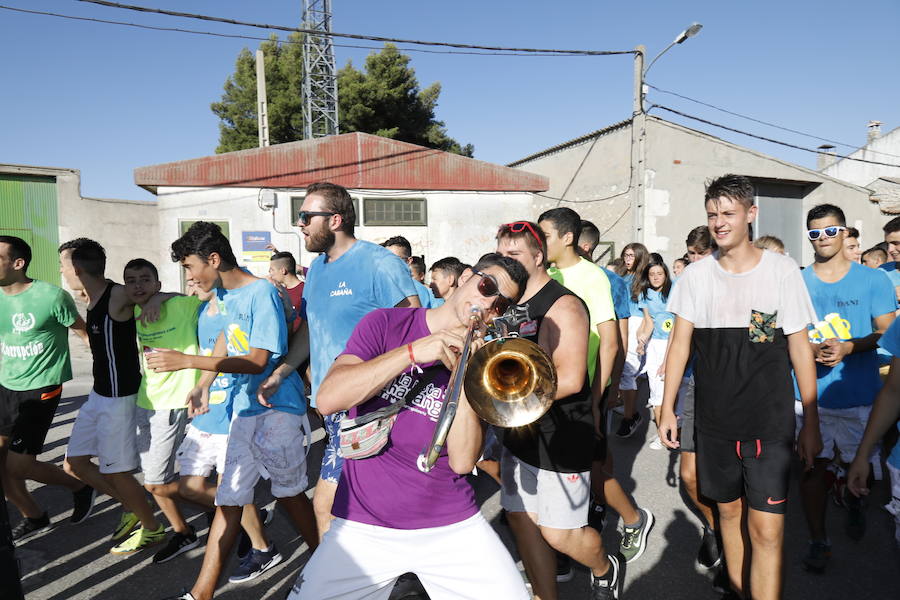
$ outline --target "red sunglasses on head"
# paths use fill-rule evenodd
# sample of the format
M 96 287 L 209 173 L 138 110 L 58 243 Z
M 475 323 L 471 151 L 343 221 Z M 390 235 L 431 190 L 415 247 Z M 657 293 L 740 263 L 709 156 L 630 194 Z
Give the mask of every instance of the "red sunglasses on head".
M 514 233 L 521 233 L 527 229 L 532 235 L 538 243 L 540 249 L 543 250 L 543 243 L 530 222 L 524 221 L 515 222 L 501 225 L 501 230 L 505 228 Z

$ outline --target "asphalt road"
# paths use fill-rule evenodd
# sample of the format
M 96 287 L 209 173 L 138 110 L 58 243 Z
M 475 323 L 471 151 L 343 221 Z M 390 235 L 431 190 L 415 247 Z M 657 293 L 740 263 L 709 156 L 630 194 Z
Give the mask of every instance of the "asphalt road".
M 203 546 L 162 565 L 151 564 L 151 550 L 127 557 L 109 555 L 109 537 L 118 520 L 119 510 L 107 496 L 98 499 L 95 515 L 80 525 L 68 524 L 72 498 L 67 490 L 31 484 L 34 494 L 50 514 L 54 528 L 25 540 L 17 550 L 22 566 L 23 584 L 28 600 L 157 600 L 190 587 L 201 565 Z M 645 554 L 627 567 L 624 598 L 698 600 L 719 598 L 710 586 L 711 574 L 698 568 L 694 562 L 701 533 L 698 520 L 682 503 L 677 482 L 677 454 L 663 450 L 653 451 L 646 443 L 652 438 L 645 421 L 633 438 L 611 442 L 620 483 L 655 514 L 656 520 Z M 884 481 L 876 486 L 867 508 L 868 530 L 862 542 L 852 542 L 843 532 L 844 511 L 830 505 L 828 516 L 834 555 L 826 575 L 805 573 L 800 560 L 806 548 L 807 538 L 796 485 L 792 486 L 787 517 L 785 598 L 897 600 L 900 596 L 900 553 L 894 547 L 891 519 L 882 506 L 888 499 L 888 487 Z M 284 515 L 278 512 L 267 530 L 285 558 L 282 564 L 249 583 L 221 585 L 216 597 L 228 600 L 283 598 L 310 554 Z M 61 465 L 67 440 L 78 410 L 90 388 L 90 363 L 82 351 L 75 359 L 76 379 L 65 386 L 64 397 L 40 459 Z M 515 555 L 509 530 L 499 522 L 499 495 L 497 485 L 486 476 L 472 477 L 483 511 Z M 577 567 L 575 580 L 559 586 L 561 600 L 587 598 L 589 579 L 586 568 Z M 321 433 L 319 429 L 309 455 L 309 482 L 315 482 L 322 453 Z M 620 540 L 617 520 L 613 513 L 602 536 L 607 547 L 617 548 Z M 263 506 L 275 505 L 267 484 L 261 481 L 257 491 L 257 503 Z M 203 515 L 186 509 L 192 523 L 205 540 L 207 524 Z M 20 515 L 10 507 L 11 521 L 17 523 Z M 236 566 L 234 558 L 225 573 Z

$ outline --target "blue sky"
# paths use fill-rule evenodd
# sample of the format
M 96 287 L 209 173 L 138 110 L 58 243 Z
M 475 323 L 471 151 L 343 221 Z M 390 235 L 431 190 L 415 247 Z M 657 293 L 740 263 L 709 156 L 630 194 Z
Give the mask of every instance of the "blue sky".
M 649 60 L 694 20 L 705 26 L 698 36 L 672 49 L 651 69 L 649 83 L 741 113 L 837 141 L 863 145 L 869 119 L 882 120 L 884 132 L 900 126 L 900 72 L 895 32 L 900 22 L 900 3 L 895 0 L 691 1 L 647 0 L 641 3 L 604 1 L 458 0 L 451 2 L 334 0 L 334 31 L 501 46 L 625 50 L 644 43 Z M 81 169 L 84 196 L 149 200 L 153 195 L 133 185 L 132 172 L 135 167 L 214 154 L 219 126 L 208 105 L 218 99 L 240 49 L 256 42 L 87 23 L 0 10 L 0 77 L 0 162 Z M 475 145 L 475 158 L 503 164 L 630 116 L 633 62 L 630 55 L 605 57 L 520 57 L 466 56 L 410 52 L 421 85 L 440 81 L 443 87 L 437 114 L 456 140 Z M 238 1 L 234 0 L 132 0 L 135 4 L 285 25 L 299 24 L 301 0 Z M 2 5 L 74 15 L 210 31 L 266 36 L 263 31 L 114 9 L 68 0 L 0 0 Z M 648 100 L 727 125 L 815 149 L 822 142 L 755 124 L 651 90 Z M 739 136 L 662 113 L 654 113 L 810 168 L 816 156 Z M 369 50 L 337 47 L 338 68 L 351 59 L 359 68 Z

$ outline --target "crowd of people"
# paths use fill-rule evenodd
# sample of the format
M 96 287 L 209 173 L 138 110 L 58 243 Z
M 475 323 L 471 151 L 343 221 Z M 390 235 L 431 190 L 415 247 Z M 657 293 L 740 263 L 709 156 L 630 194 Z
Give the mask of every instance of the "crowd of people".
M 68 288 L 88 305 L 83 318 L 69 292 L 27 276 L 32 250 L 22 238 L 0 235 L 0 473 L 6 498 L 23 517 L 10 531 L 16 546 L 51 525 L 47 513 L 27 490 L 27 479 L 71 490 L 73 524 L 87 520 L 100 493 L 123 507 L 108 552 L 127 556 L 153 547 L 153 563 L 165 563 L 201 544 L 184 510 L 206 512 L 209 526 L 202 566 L 193 583 L 168 600 L 209 600 L 234 550 L 240 558 L 228 581 L 249 581 L 283 561 L 265 528 L 273 513 L 253 504 L 259 478 L 269 479 L 273 496 L 311 551 L 288 596 L 290 600 L 389 598 L 399 580 L 434 599 L 557 599 L 557 584 L 571 579 L 573 560 L 589 568 L 592 600 L 622 598 L 625 564 L 640 559 L 651 542 L 655 517 L 616 481 L 610 436 L 631 437 L 642 421 L 640 380 L 647 378 L 649 415 L 657 431 L 648 448 L 679 453 L 681 482 L 702 529 L 697 543 L 697 565 L 714 573 L 713 586 L 726 598 L 781 598 L 784 522 L 793 463 L 802 462 L 799 487 L 811 541 L 802 562 L 810 571 L 825 572 L 832 551 L 824 520 L 828 495 L 846 511 L 845 535 L 860 540 L 866 529 L 865 497 L 887 464 L 900 546 L 900 444 L 890 451 L 900 412 L 900 330 L 894 322 L 900 294 L 900 217 L 884 225 L 885 244 L 863 251 L 841 208 L 824 203 L 807 212 L 806 232 L 815 260 L 801 269 L 776 237 L 751 238 L 757 211 L 751 181 L 728 174 L 709 182 L 703 199 L 708 221 L 686 233 L 685 252 L 671 262 L 635 242 L 603 266 L 592 260 L 602 235 L 596 226 L 565 206 L 497 227 L 496 244 L 479 257 L 444 257 L 427 266 L 402 236 L 377 244 L 355 238 L 356 216 L 348 190 L 328 182 L 309 185 L 297 219 L 306 250 L 318 255 L 305 271 L 289 252 L 274 252 L 265 280 L 240 267 L 226 236 L 215 223 L 197 222 L 171 245 L 171 259 L 183 266 L 187 293 L 163 292 L 156 265 L 137 257 L 126 264 L 120 285 L 107 278 L 105 249 L 97 241 L 80 237 L 59 246 L 60 271 Z M 551 360 L 556 382 L 549 410 L 529 425 L 504 429 L 484 423 L 462 393 L 434 468 L 423 468 L 420 455 L 431 441 L 468 331 L 475 351 L 500 321 L 512 334 L 537 344 Z M 38 460 L 66 382 L 72 379 L 68 329 L 90 347 L 94 386 L 75 419 L 62 468 Z M 482 514 L 469 478 L 492 477 L 498 483 L 504 522 L 512 532 L 530 590 L 506 547 Z M 314 413 L 326 433 L 324 456 L 309 500 L 306 462 Z M 603 543 L 608 508 L 622 521 L 619 547 Z

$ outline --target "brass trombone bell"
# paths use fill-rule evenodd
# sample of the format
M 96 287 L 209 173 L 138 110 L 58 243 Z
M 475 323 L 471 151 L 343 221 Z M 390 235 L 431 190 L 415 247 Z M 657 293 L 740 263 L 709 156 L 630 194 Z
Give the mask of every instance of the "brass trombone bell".
M 504 337 L 487 342 L 469 360 L 465 370 L 464 388 L 468 402 L 481 419 L 495 426 L 506 428 L 523 426 L 536 421 L 547 412 L 552 404 L 557 388 L 557 376 L 551 358 L 538 344 L 520 337 Z

